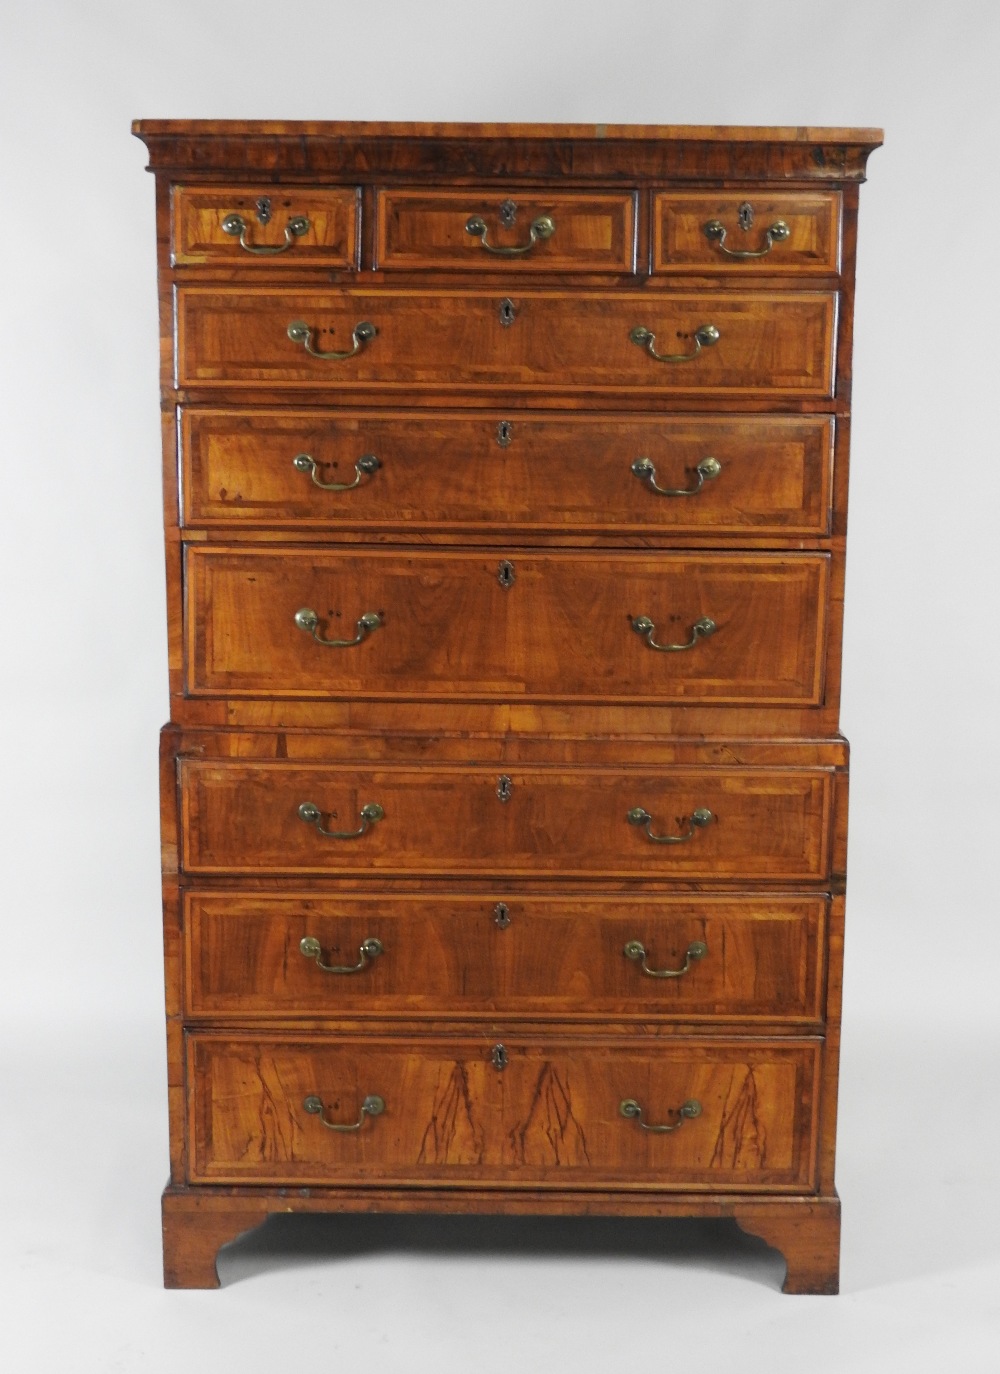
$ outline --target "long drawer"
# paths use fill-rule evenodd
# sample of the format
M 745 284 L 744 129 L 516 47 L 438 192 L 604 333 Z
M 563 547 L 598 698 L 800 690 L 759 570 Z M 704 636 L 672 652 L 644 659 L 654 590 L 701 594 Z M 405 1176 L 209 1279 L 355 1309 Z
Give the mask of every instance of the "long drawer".
M 619 532 L 824 535 L 828 533 L 834 420 L 827 416 L 607 416 L 496 412 L 490 413 L 231 410 L 184 407 L 179 415 L 184 517 L 186 525 L 338 526 L 472 528 L 490 533 L 598 529 Z
M 542 1015 L 579 1018 L 640 1017 L 814 1023 L 822 1020 L 822 951 L 828 899 L 822 896 L 673 897 L 657 895 L 550 897 L 533 894 L 420 894 L 340 895 L 201 891 L 185 894 L 185 1005 L 189 1017 L 220 1019 L 422 1014 L 444 1019 Z
M 497 1042 L 407 1034 L 404 1039 L 375 1035 L 291 1039 L 263 1034 L 248 1038 L 204 1033 L 187 1035 L 190 1181 L 209 1183 L 345 1184 L 436 1183 L 586 1188 L 604 1185 L 659 1189 L 797 1190 L 812 1188 L 820 1041 L 548 1039 L 540 1045 L 518 1034 Z M 675 1126 L 671 1131 L 644 1130 L 644 1126 Z
M 370 767 L 282 762 L 249 764 L 182 758 L 180 762 L 182 862 L 187 873 L 305 873 L 490 874 L 514 877 L 599 875 L 716 880 L 816 881 L 828 877 L 831 774 L 821 770 L 675 767 L 658 771 L 585 768 L 511 767 L 508 774 L 478 767 Z
M 432 552 L 404 549 L 345 552 L 312 548 L 254 549 L 192 546 L 186 557 L 187 681 L 189 694 L 345 697 L 688 701 L 819 704 L 822 700 L 829 555 L 823 554 L 641 554 Z
M 330 390 L 376 388 L 382 397 L 402 389 L 445 388 L 451 394 L 488 389 L 513 389 L 523 392 L 731 395 L 765 391 L 778 397 L 831 397 L 838 296 L 828 292 L 723 292 L 581 291 L 573 293 L 525 290 L 507 298 L 499 291 L 314 289 L 272 290 L 250 287 L 178 287 L 176 294 L 177 384 L 183 388 L 209 385 L 318 387 Z

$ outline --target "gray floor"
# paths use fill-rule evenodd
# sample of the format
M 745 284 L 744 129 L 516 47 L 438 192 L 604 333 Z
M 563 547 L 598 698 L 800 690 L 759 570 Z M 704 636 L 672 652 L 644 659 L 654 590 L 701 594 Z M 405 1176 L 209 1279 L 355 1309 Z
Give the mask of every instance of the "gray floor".
M 9 1189 L 0 1243 L 0 1285 L 6 1313 L 0 1326 L 0 1357 L 7 1370 L 109 1374 L 114 1371 L 239 1370 L 243 1374 L 329 1366 L 463 1374 L 523 1370 L 725 1369 L 738 1360 L 741 1374 L 955 1371 L 994 1374 L 1000 1364 L 1000 1205 L 997 1184 L 997 1049 L 971 1031 L 949 1037 L 935 1029 L 905 1040 L 876 1024 L 853 1026 L 845 1054 L 840 1184 L 845 1207 L 842 1292 L 838 1299 L 784 1297 L 779 1291 L 784 1265 L 776 1253 L 727 1222 L 368 1217 L 279 1217 L 224 1250 L 220 1263 L 224 1286 L 218 1293 L 166 1292 L 161 1288 L 157 1198 L 166 1172 L 161 1046 L 149 1028 L 47 1040 L 42 1030 L 0 1040 L 4 1103 L 0 1144 Z

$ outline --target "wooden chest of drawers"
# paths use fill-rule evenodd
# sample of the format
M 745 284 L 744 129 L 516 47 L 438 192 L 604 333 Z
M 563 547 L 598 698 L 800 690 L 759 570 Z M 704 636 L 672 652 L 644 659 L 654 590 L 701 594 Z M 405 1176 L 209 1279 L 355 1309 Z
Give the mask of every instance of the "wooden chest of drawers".
M 834 1169 L 846 839 L 847 747 L 838 729 L 857 192 L 878 131 L 138 122 L 157 182 L 171 717 L 161 736 L 163 859 L 172 1175 L 163 1200 L 166 1283 L 214 1286 L 217 1248 L 273 1211 L 455 1211 L 728 1216 L 785 1252 L 788 1292 L 837 1291 L 840 1217 Z

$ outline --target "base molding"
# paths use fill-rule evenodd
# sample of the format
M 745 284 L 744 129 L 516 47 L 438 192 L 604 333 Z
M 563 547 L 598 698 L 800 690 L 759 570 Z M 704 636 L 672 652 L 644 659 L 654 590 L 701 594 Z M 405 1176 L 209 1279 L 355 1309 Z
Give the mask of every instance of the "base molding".
M 289 1189 L 183 1188 L 168 1186 L 162 1197 L 164 1280 L 165 1288 L 214 1288 L 220 1285 L 215 1259 L 220 1248 L 276 1213 L 424 1213 L 434 1214 L 627 1216 L 732 1218 L 747 1233 L 758 1237 L 783 1254 L 788 1269 L 782 1291 L 797 1294 L 836 1294 L 839 1290 L 840 1202 L 838 1197 L 797 1196 L 756 1198 L 747 1196 L 619 1192 L 423 1189 Z

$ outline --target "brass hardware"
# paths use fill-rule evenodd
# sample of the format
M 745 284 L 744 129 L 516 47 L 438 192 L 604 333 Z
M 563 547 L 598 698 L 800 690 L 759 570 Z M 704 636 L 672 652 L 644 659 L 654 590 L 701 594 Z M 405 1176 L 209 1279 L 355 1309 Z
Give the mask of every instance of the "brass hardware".
M 647 616 L 638 616 L 631 621 L 632 628 L 638 634 L 644 637 L 647 645 L 655 650 L 668 652 L 689 650 L 697 644 L 701 638 L 709 637 L 717 631 L 717 624 L 709 617 L 700 617 L 692 626 L 691 637 L 687 642 L 678 644 L 662 644 L 655 641 L 656 624 Z
M 751 202 L 744 201 L 739 207 L 737 216 L 740 227 L 745 233 L 754 224 L 755 214 Z
M 316 612 L 310 608 L 302 608 L 295 613 L 294 620 L 297 627 L 305 632 L 310 633 L 316 642 L 326 647 L 351 647 L 361 644 L 366 638 L 383 624 L 381 614 L 373 612 L 365 612 L 357 620 L 355 638 L 348 640 L 327 639 L 317 633 L 319 618 Z
M 269 222 L 272 217 L 272 208 L 270 196 L 260 196 L 255 203 L 255 211 L 258 222 L 265 225 Z
M 340 1132 L 351 1132 L 360 1130 L 366 1116 L 374 1117 L 382 1114 L 385 1110 L 385 1103 L 382 1097 L 372 1094 L 365 1097 L 362 1103 L 358 1120 L 356 1123 L 340 1124 L 329 1121 L 325 1115 L 325 1108 L 321 1098 L 312 1094 L 304 1099 L 303 1106 L 307 1113 L 319 1116 L 322 1125 L 328 1129 Z
M 509 1060 L 508 1052 L 502 1043 L 497 1043 L 493 1048 L 491 1052 L 491 1061 L 494 1067 L 499 1071 L 503 1070 L 508 1066 Z
M 325 351 L 316 349 L 312 343 L 313 329 L 302 321 L 294 321 L 287 326 L 287 335 L 293 342 L 302 344 L 307 354 L 317 359 L 338 361 L 349 359 L 362 351 L 364 345 L 376 337 L 378 331 L 371 322 L 361 321 L 352 330 L 352 346 L 349 350 L 341 351 L 333 350 Z
M 241 215 L 235 212 L 226 215 L 223 219 L 221 225 L 223 232 L 230 236 L 238 237 L 241 248 L 250 253 L 258 255 L 276 255 L 284 252 L 293 246 L 294 241 L 308 232 L 310 226 L 307 216 L 297 216 L 290 218 L 284 232 L 284 242 L 276 245 L 254 244 L 247 238 L 249 227 Z M 268 208 L 266 215 L 261 211 L 261 200 L 257 203 L 259 223 L 266 224 L 270 218 L 270 212 Z
M 361 826 L 352 832 L 333 832 L 325 829 L 322 824 L 322 811 L 312 803 L 304 802 L 298 808 L 298 816 L 306 823 L 314 826 L 318 834 L 328 838 L 344 840 L 357 838 L 365 834 L 372 825 L 384 819 L 384 810 L 379 803 L 369 803 L 362 806 L 360 813 Z
M 654 843 L 667 844 L 676 844 L 688 841 L 695 835 L 696 830 L 708 826 L 714 819 L 712 812 L 706 808 L 696 808 L 687 819 L 688 823 L 688 832 L 678 835 L 658 835 L 653 833 L 651 829 L 652 816 L 643 808 L 637 807 L 628 811 L 626 819 L 629 824 L 643 827 L 648 838 Z
M 507 327 L 511 326 L 514 322 L 516 317 L 516 308 L 513 301 L 509 298 L 505 298 L 500 302 L 499 309 L 499 317 L 502 326 Z
M 322 948 L 320 942 L 315 937 L 307 936 L 300 941 L 299 950 L 304 957 L 314 960 L 318 968 L 328 973 L 337 974 L 352 974 L 363 970 L 384 952 L 384 947 L 377 938 L 369 937 L 362 941 L 359 947 L 359 960 L 356 964 L 348 966 L 335 966 L 324 963 L 322 959 Z
M 506 257 L 519 256 L 528 253 L 538 242 L 551 238 L 555 231 L 555 223 L 549 215 L 542 215 L 533 220 L 529 228 L 529 238 L 526 244 L 505 247 L 492 244 L 488 241 L 488 226 L 482 217 L 475 215 L 466 220 L 465 231 L 469 234 L 478 238 L 482 247 L 494 255 Z M 503 219 L 501 207 L 501 221 Z
M 511 920 L 508 906 L 503 902 L 499 902 L 495 905 L 493 918 L 496 925 L 502 929 L 506 929 L 511 924 Z
M 369 476 L 377 472 L 381 465 L 379 458 L 372 454 L 363 455 L 355 462 L 355 479 L 347 483 L 325 483 L 318 478 L 319 464 L 309 455 L 301 452 L 293 460 L 293 465 L 297 470 L 309 474 L 313 483 L 322 490 L 333 491 L 348 491 L 358 487 L 361 483 L 363 474 Z
M 507 447 L 512 442 L 513 432 L 513 426 L 511 421 L 507 420 L 503 420 L 498 423 L 496 431 L 496 442 L 501 447 Z
M 623 948 L 624 957 L 636 962 L 641 962 L 642 971 L 649 976 L 657 978 L 678 978 L 689 972 L 693 960 L 698 961 L 708 953 L 707 946 L 703 941 L 692 941 L 686 951 L 685 962 L 680 969 L 652 969 L 647 962 L 647 952 L 643 944 L 637 940 L 630 940 Z
M 512 781 L 510 777 L 506 775 L 501 775 L 498 780 L 496 790 L 496 794 L 498 798 L 503 804 L 510 800 L 512 793 Z
M 619 1112 L 623 1117 L 636 1120 L 643 1129 L 657 1133 L 667 1133 L 677 1130 L 683 1124 L 685 1120 L 697 1118 L 701 1115 L 702 1109 L 700 1102 L 695 1099 L 686 1100 L 676 1111 L 678 1119 L 675 1123 L 654 1126 L 649 1124 L 642 1119 L 643 1109 L 635 1099 L 625 1099 L 620 1102 Z
M 513 226 L 516 221 L 517 211 L 517 204 L 510 198 L 506 198 L 499 207 L 498 216 L 502 225 L 508 228 Z
M 673 489 L 657 485 L 655 464 L 647 457 L 637 457 L 631 465 L 631 472 L 648 486 L 650 490 L 658 494 L 670 497 L 694 495 L 700 492 L 706 480 L 713 480 L 718 477 L 722 469 L 718 460 L 711 456 L 707 456 L 699 462 L 694 470 L 697 477 L 696 484 L 690 487 Z
M 629 338 L 631 342 L 644 349 L 657 361 L 667 363 L 681 363 L 693 360 L 700 354 L 703 348 L 713 346 L 722 337 L 717 327 L 711 324 L 699 326 L 694 335 L 694 348 L 692 352 L 679 354 L 662 354 L 657 352 L 655 347 L 656 335 L 643 326 L 636 326 L 630 331 Z
M 514 583 L 516 579 L 515 569 L 513 563 L 508 560 L 503 560 L 498 564 L 497 578 L 501 586 L 506 589 L 511 587 Z
M 791 230 L 784 221 L 778 220 L 765 230 L 765 247 L 755 250 L 738 250 L 727 247 L 725 243 L 727 231 L 720 220 L 712 220 L 703 225 L 703 231 L 708 239 L 725 255 L 735 259 L 751 259 L 764 257 L 770 252 L 775 244 L 787 240 L 790 236 Z M 741 215 L 741 227 L 743 227 Z

